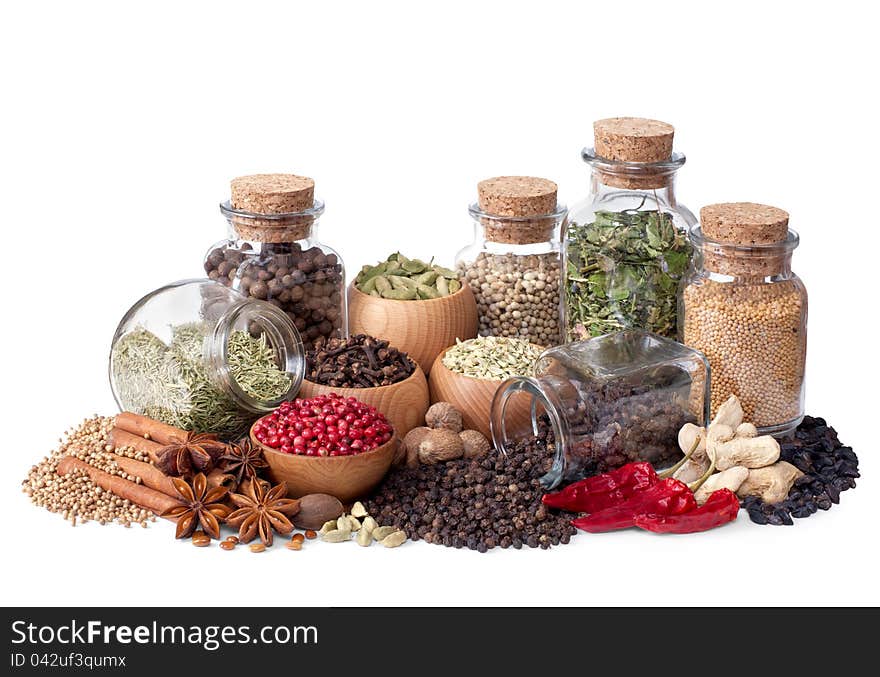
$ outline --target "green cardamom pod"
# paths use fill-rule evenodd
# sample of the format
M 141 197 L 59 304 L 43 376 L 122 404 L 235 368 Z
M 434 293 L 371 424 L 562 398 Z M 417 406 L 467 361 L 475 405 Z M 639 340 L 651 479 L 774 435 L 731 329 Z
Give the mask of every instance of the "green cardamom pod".
M 389 289 L 381 293 L 381 297 L 392 300 L 415 300 L 418 296 L 416 289 Z
M 454 294 L 461 289 L 461 282 L 456 279 L 452 279 L 448 281 L 448 289 L 450 294 Z
M 384 294 L 386 291 L 390 291 L 392 289 L 392 285 L 388 278 L 383 275 L 375 278 L 375 288 L 380 294 Z
M 450 291 L 449 286 L 449 281 L 444 277 L 441 276 L 436 279 L 436 288 L 439 296 L 445 296 L 449 295 Z
M 435 288 L 422 284 L 417 287 L 418 294 L 423 300 L 439 298 L 441 295 Z
M 458 276 L 456 272 L 447 268 L 441 266 L 435 265 L 432 269 L 440 275 L 447 278 L 452 279 L 457 279 Z
M 376 289 L 376 281 L 377 277 L 371 277 L 357 286 L 361 292 L 369 294 L 371 292 Z
M 436 271 L 429 270 L 422 273 L 416 278 L 416 282 L 421 285 L 433 285 L 437 279 L 438 275 Z

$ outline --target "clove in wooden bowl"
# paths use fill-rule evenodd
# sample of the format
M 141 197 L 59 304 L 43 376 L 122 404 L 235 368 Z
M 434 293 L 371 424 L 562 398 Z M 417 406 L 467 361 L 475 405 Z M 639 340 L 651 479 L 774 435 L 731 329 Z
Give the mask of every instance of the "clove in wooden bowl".
M 402 438 L 413 428 L 424 425 L 424 418 L 430 403 L 428 385 L 423 370 L 417 365 L 413 373 L 403 381 L 385 386 L 361 388 L 348 388 L 327 386 L 303 379 L 298 395 L 299 398 L 309 398 L 324 394 L 335 393 L 343 397 L 354 397 L 360 401 L 374 407 L 387 418 L 397 435 Z
M 464 428 L 476 430 L 482 433 L 490 440 L 492 439 L 489 422 L 492 400 L 498 388 L 504 381 L 497 380 L 481 379 L 463 375 L 452 371 L 442 364 L 442 360 L 447 350 L 443 350 L 437 357 L 429 375 L 429 388 L 432 403 L 444 401 L 452 404 L 462 415 Z M 510 430 L 527 430 L 531 424 L 531 398 L 525 393 L 520 392 L 513 395 L 507 409 L 507 424 Z
M 250 435 L 251 442 L 262 450 L 275 480 L 287 483 L 288 495 L 295 498 L 314 493 L 322 493 L 334 496 L 346 505 L 370 494 L 386 475 L 401 443 L 396 435 L 383 445 L 372 450 L 349 456 L 310 456 L 284 453 L 264 445 L 254 436 L 252 427 Z
M 348 312 L 349 330 L 351 334 L 366 334 L 387 340 L 393 346 L 406 353 L 419 364 L 425 374 L 429 373 L 438 354 L 446 348 L 455 344 L 456 339 L 465 340 L 476 337 L 478 329 L 478 319 L 476 302 L 469 286 L 465 284 L 455 293 L 436 299 L 400 301 L 375 297 L 361 292 L 352 282 L 348 294 Z

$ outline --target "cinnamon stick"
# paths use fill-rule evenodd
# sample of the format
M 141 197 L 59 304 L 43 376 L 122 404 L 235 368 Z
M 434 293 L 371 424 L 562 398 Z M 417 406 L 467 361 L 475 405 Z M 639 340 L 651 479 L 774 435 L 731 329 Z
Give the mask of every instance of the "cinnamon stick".
M 231 491 L 235 491 L 236 487 L 236 481 L 235 476 L 224 472 L 218 468 L 214 468 L 207 475 L 208 488 L 210 489 L 219 486 L 225 487 Z
M 67 456 L 58 463 L 57 471 L 58 475 L 65 475 L 75 470 L 81 471 L 88 475 L 91 480 L 103 489 L 111 492 L 119 497 L 130 501 L 159 515 L 171 508 L 182 504 L 182 502 L 154 489 L 145 486 L 102 471 L 75 457 Z
M 158 453 L 163 447 L 163 445 L 118 427 L 114 427 L 110 436 L 110 443 L 114 448 L 127 447 L 131 447 L 139 451 L 146 453 L 154 463 L 157 462 Z
M 187 431 L 156 421 L 147 417 L 128 412 L 124 412 L 117 415 L 115 421 L 116 427 L 145 439 L 154 441 L 163 447 L 175 442 L 179 442 L 186 438 Z
M 119 467 L 127 473 L 141 478 L 143 485 L 174 498 L 178 496 L 170 477 L 166 475 L 160 470 L 152 464 L 114 454 L 110 454 L 111 458 L 116 462 Z

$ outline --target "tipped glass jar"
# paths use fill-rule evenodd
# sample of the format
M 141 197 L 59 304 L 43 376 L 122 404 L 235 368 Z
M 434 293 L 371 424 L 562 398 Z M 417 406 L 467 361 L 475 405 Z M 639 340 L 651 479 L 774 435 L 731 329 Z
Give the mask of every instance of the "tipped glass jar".
M 275 409 L 280 403 L 294 397 L 299 390 L 305 367 L 302 341 L 290 318 L 277 307 L 251 299 L 212 280 L 183 280 L 158 289 L 140 299 L 125 315 L 119 324 L 112 342 L 109 371 L 113 394 L 121 410 L 140 414 L 185 430 L 214 433 L 225 439 L 234 439 L 246 433 L 249 425 L 260 416 Z
M 693 267 L 685 280 L 679 305 L 683 342 L 706 354 L 712 369 L 712 414 L 731 395 L 736 395 L 742 404 L 746 420 L 754 423 L 762 434 L 782 435 L 795 429 L 804 417 L 804 383 L 807 335 L 807 293 L 804 284 L 791 270 L 791 256 L 799 241 L 798 234 L 788 228 L 789 215 L 781 209 L 753 203 L 712 204 L 701 210 L 701 225 L 690 232 L 696 252 Z
M 317 223 L 324 210 L 324 203 L 314 198 L 314 181 L 310 178 L 284 174 L 262 174 L 235 178 L 231 183 L 232 198 L 219 206 L 229 225 L 229 238 L 212 246 L 205 258 L 204 267 L 209 278 L 230 286 L 253 298 L 265 301 L 286 313 L 307 343 L 320 343 L 328 338 L 345 336 L 347 330 L 343 264 L 338 253 L 317 239 Z
M 678 444 L 678 432 L 686 422 L 703 426 L 708 419 L 709 373 L 705 357 L 696 350 L 659 336 L 636 330 L 628 330 L 549 349 L 537 359 L 534 377 L 514 377 L 499 385 L 492 403 L 490 423 L 494 445 L 506 454 L 517 437 L 538 435 L 543 418 L 552 429 L 555 442 L 555 457 L 552 467 L 541 481 L 549 488 L 637 461 L 647 461 L 660 468 L 671 465 L 683 456 Z M 531 400 L 531 421 L 523 421 L 518 412 L 529 407 L 525 397 Z
M 594 122 L 595 148 L 584 148 L 582 158 L 591 168 L 590 196 L 570 209 L 565 228 L 564 316 L 568 340 L 576 340 L 636 327 L 671 339 L 677 336 L 677 300 L 678 286 L 688 267 L 692 249 L 686 234 L 696 220 L 693 214 L 678 202 L 675 192 L 675 174 L 685 164 L 685 156 L 672 151 L 674 128 L 666 123 L 639 118 L 613 118 Z
M 561 227 L 567 208 L 557 202 L 557 186 L 553 181 L 532 177 L 495 177 L 478 183 L 478 202 L 470 206 L 469 211 L 475 223 L 475 241 L 456 256 L 456 268 L 462 280 L 469 285 L 476 299 L 479 318 L 479 335 L 524 339 L 544 347 L 556 345 L 561 341 L 560 302 L 559 290 L 561 275 Z

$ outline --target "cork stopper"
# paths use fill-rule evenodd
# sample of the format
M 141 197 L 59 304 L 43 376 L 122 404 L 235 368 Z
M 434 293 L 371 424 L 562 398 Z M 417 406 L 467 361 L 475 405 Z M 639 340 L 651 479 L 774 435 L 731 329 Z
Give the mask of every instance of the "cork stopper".
M 502 176 L 483 180 L 478 185 L 478 203 L 481 211 L 490 216 L 481 220 L 486 229 L 486 238 L 494 242 L 512 244 L 529 244 L 544 241 L 550 238 L 557 221 L 555 214 L 557 209 L 557 185 L 552 181 L 537 177 L 515 176 Z M 528 217 L 544 217 L 532 219 Z
M 753 203 L 719 203 L 703 207 L 700 213 L 701 229 L 704 237 L 717 243 L 705 242 L 703 246 L 704 265 L 709 269 L 725 275 L 763 277 L 779 274 L 788 261 L 788 253 L 785 247 L 764 249 L 758 247 L 784 243 L 788 236 L 789 214 L 784 210 L 771 206 Z
M 674 131 L 673 125 L 656 120 L 630 117 L 607 118 L 594 122 L 594 147 L 591 151 L 594 168 L 603 184 L 624 189 L 646 190 L 669 187 L 674 170 L 657 164 L 671 162 Z
M 594 122 L 594 144 L 597 155 L 608 160 L 623 162 L 644 163 L 652 163 L 668 161 L 672 155 L 674 127 L 668 123 L 650 119 L 631 117 L 619 117 L 599 120 Z
M 242 238 L 255 241 L 276 243 L 293 241 L 305 238 L 314 221 L 314 215 L 302 215 L 278 218 L 278 215 L 292 215 L 309 210 L 314 204 L 314 180 L 308 177 L 289 174 L 256 174 L 233 178 L 231 182 L 231 205 L 234 210 L 269 216 L 276 216 L 276 218 L 245 217 L 238 215 L 232 217 L 232 222 L 236 231 Z
M 723 203 L 708 205 L 702 208 L 700 212 L 701 227 L 704 236 L 716 241 L 740 245 L 759 245 L 776 243 L 785 240 L 788 232 L 789 214 L 785 211 L 776 207 L 756 203 L 742 202 L 740 203 Z

